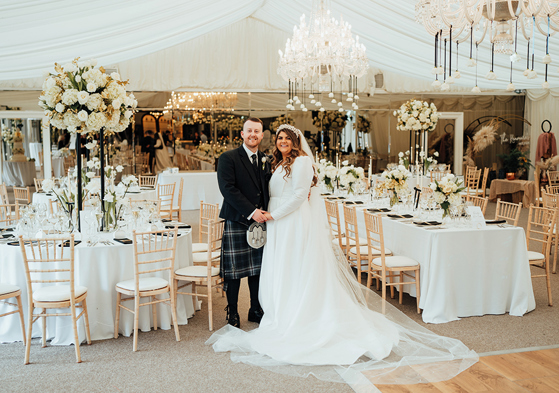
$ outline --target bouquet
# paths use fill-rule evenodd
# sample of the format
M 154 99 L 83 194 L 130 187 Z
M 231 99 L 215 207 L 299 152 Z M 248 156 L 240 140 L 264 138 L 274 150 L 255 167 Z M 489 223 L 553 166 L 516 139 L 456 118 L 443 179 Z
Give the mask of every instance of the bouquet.
M 401 165 L 405 167 L 407 169 L 409 169 L 410 161 L 410 152 L 409 150 L 405 152 L 406 153 L 400 152 L 398 153 L 399 161 L 399 165 Z
M 348 118 L 346 112 L 332 111 L 325 111 L 323 112 L 318 112 L 317 116 L 313 118 L 313 125 L 322 130 L 326 130 L 339 132 L 344 128 L 347 122 Z
M 338 175 L 338 171 L 336 167 L 332 162 L 325 159 L 321 159 L 317 165 L 317 172 L 320 183 L 321 181 L 325 185 L 328 190 L 333 191 Z
M 459 193 L 466 188 L 462 186 L 462 181 L 458 179 L 452 174 L 448 174 L 439 181 L 435 181 L 429 185 L 434 192 L 434 197 L 436 202 L 440 205 L 443 210 L 443 218 L 450 214 L 450 207 L 460 205 L 462 201 L 462 199 Z
M 343 161 L 342 164 L 343 165 L 339 172 L 339 183 L 340 187 L 344 188 L 348 188 L 348 193 L 354 193 L 354 186 L 359 182 L 364 181 L 364 169 L 360 167 L 355 167 L 352 165 L 348 165 L 348 161 Z
M 381 180 L 377 184 L 377 191 L 385 190 L 391 193 L 390 200 L 390 205 L 394 206 L 399 200 L 398 194 L 404 190 L 408 189 L 407 179 L 410 177 L 410 172 L 402 165 L 400 165 L 394 169 L 390 171 L 384 171 L 381 175 Z
M 426 131 L 430 132 L 434 130 L 438 121 L 439 117 L 436 106 L 432 103 L 430 104 L 417 100 L 411 100 L 401 105 L 403 106 L 392 114 L 398 118 L 397 130 L 404 131 Z
M 39 106 L 44 109 L 46 117 L 52 126 L 61 129 L 66 129 L 71 133 L 95 132 L 103 128 L 110 132 L 121 132 L 127 128 L 137 105 L 137 101 L 132 93 L 126 95 L 126 87 L 127 81 L 121 81 L 120 75 L 116 71 L 107 76 L 103 67 L 95 68 L 96 60 L 79 62 L 77 58 L 64 66 L 55 63 L 55 74 L 49 73 L 43 85 L 43 90 L 39 100 Z

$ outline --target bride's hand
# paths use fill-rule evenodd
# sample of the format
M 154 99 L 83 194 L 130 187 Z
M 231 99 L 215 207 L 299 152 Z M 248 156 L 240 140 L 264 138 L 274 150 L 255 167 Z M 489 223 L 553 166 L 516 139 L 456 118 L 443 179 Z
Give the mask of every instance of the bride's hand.
M 268 212 L 264 213 L 264 214 L 266 221 L 268 221 L 273 220 L 273 219 L 272 215 Z

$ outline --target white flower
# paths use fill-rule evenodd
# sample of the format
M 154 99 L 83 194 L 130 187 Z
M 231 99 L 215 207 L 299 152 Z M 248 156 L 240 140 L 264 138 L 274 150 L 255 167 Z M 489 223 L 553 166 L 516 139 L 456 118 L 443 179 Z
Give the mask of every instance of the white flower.
M 81 105 L 85 105 L 87 102 L 90 96 L 88 92 L 84 91 L 80 91 L 77 93 L 77 97 L 78 101 Z
M 350 163 L 349 162 L 348 160 L 344 160 L 343 162 L 342 160 L 342 165 L 346 166 Z
M 137 178 L 133 175 L 129 175 L 122 178 L 121 183 L 126 186 L 129 186 L 138 182 Z
M 404 154 L 403 152 L 399 152 L 398 156 L 401 158 L 405 155 Z
M 97 63 L 97 60 L 95 59 L 90 59 L 89 62 L 92 67 L 95 67 Z
M 109 203 L 114 202 L 114 195 L 111 193 L 106 193 L 104 197 L 104 201 L 109 202 Z
M 99 178 L 94 178 L 84 187 L 91 193 L 95 193 L 93 194 L 99 193 L 101 189 L 100 180 Z M 109 194 L 106 194 L 105 197 L 106 199 L 106 196 Z
M 74 89 L 68 89 L 63 93 L 62 97 L 62 101 L 65 105 L 70 106 L 74 104 L 78 101 L 78 90 Z
M 114 72 L 110 74 L 110 77 L 114 80 L 120 81 L 121 78 L 119 73 L 115 72 Z
M 67 63 L 67 64 L 63 66 L 64 71 L 72 73 L 77 71 L 77 68 L 75 64 L 73 63 Z
M 45 192 L 49 192 L 53 190 L 55 186 L 55 183 L 53 179 L 45 179 L 42 184 L 42 188 Z
M 88 177 L 90 179 L 94 177 L 95 177 L 95 172 L 86 172 L 86 177 Z
M 126 119 L 130 119 L 130 118 L 133 114 L 133 112 L 129 110 L 127 110 L 124 112 L 124 116 Z
M 79 83 L 80 81 L 81 83 L 82 78 L 79 74 L 77 75 L 76 75 L 74 79 L 75 79 L 75 81 Z
M 77 116 L 80 121 L 85 122 L 86 122 L 88 118 L 88 114 L 87 111 L 83 110 L 82 110 L 78 112 Z
M 93 141 L 86 144 L 85 143 L 85 147 L 89 150 L 92 150 L 97 145 L 97 141 L 95 140 L 93 140 Z M 91 165 L 95 165 L 94 162 L 90 161 L 88 161 L 88 167 L 90 162 L 93 164 Z M 78 116 L 79 118 L 79 113 Z
M 115 166 L 117 167 L 115 168 L 117 172 L 122 172 L 124 168 L 123 167 L 122 165 L 117 165 L 119 166 Z
M 436 157 L 440 156 L 439 155 L 439 152 L 436 151 L 432 154 Z
M 65 107 L 62 103 L 58 102 L 60 103 L 57 103 L 55 107 L 56 111 L 60 113 L 64 112 L 65 108 Z
M 91 93 L 93 93 L 97 90 L 97 86 L 93 82 L 89 82 L 86 87 L 87 91 Z
M 92 111 L 98 110 L 102 103 L 102 98 L 100 94 L 96 93 L 97 94 L 91 94 L 86 104 L 87 108 Z

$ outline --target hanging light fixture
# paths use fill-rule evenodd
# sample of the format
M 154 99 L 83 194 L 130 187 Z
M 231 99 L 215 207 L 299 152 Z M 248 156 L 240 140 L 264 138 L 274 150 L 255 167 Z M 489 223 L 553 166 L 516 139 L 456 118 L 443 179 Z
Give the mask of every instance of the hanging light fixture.
M 237 104 L 237 93 L 217 92 L 180 92 L 176 93 L 173 91 L 167 104 L 164 112 L 172 110 L 183 110 L 192 111 L 201 110 L 205 111 L 216 110 L 230 110 Z
M 365 46 L 359 42 L 359 36 L 353 37 L 350 24 L 341 18 L 339 22 L 332 16 L 326 0 L 313 0 L 310 21 L 307 25 L 305 14 L 301 16 L 299 26 L 294 27 L 292 38 L 286 41 L 285 52 L 279 51 L 278 73 L 288 82 L 288 98 L 286 107 L 290 110 L 295 110 L 297 105 L 305 112 L 306 106 L 301 101 L 301 97 L 308 95 L 309 103 L 319 110 L 324 111 L 324 103 L 336 104 L 339 111 L 344 111 L 341 94 L 346 88 L 347 96 L 345 102 L 350 103 L 354 110 L 358 109 L 357 102 L 358 98 L 357 79 L 365 74 L 369 66 Z
M 439 45 L 448 37 L 451 42 L 458 44 L 470 40 L 470 61 L 466 64 L 471 67 L 476 66 L 476 62 L 472 58 L 472 48 L 487 40 L 491 43 L 492 54 L 509 55 L 511 62 L 518 62 L 521 58 L 517 51 L 519 31 L 533 51 L 528 50 L 528 57 L 532 59 L 532 67 L 523 72 L 530 80 L 538 76 L 533 69 L 534 64 L 534 41 L 536 30 L 546 37 L 546 52 L 542 59 L 542 63 L 547 65 L 552 61 L 548 51 L 548 41 L 551 34 L 559 30 L 559 3 L 555 0 L 418 0 L 415 9 L 416 21 L 424 25 L 427 32 L 435 38 L 435 46 Z M 494 79 L 493 68 L 488 79 Z

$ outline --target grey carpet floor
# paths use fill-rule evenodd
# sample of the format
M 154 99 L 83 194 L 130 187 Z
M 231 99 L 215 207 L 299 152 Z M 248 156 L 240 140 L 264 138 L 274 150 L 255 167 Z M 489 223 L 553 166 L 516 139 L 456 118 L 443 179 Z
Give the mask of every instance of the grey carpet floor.
M 181 342 L 175 342 L 173 330 L 144 332 L 139 333 L 139 352 L 132 353 L 132 337 L 121 337 L 117 339 L 95 341 L 91 346 L 81 345 L 83 364 L 75 364 L 74 347 L 53 347 L 41 348 L 39 339 L 33 340 L 31 351 L 31 365 L 23 366 L 24 348 L 23 343 L 0 344 L 0 391 L 13 392 L 76 390 L 92 392 L 142 392 L 147 391 L 176 392 L 241 392 L 252 391 L 275 392 L 352 392 L 347 385 L 323 382 L 313 377 L 305 378 L 289 377 L 246 365 L 232 363 L 228 354 L 214 352 L 211 347 L 204 345 L 210 334 L 205 303 L 186 326 L 180 326 Z M 458 321 L 438 325 L 424 324 L 415 309 L 415 298 L 405 295 L 403 304 L 399 305 L 396 297 L 391 303 L 421 325 L 438 334 L 459 339 L 479 353 L 559 344 L 559 313 L 556 307 L 548 307 L 544 279 L 533 279 L 536 309 L 523 317 L 502 315 L 465 318 Z M 240 298 L 240 304 L 242 329 L 250 330 L 258 325 L 246 321 L 249 305 L 248 288 L 243 281 Z M 225 298 L 217 297 L 214 306 L 214 323 L 217 329 L 225 324 Z M 198 211 L 189 211 L 184 214 L 183 221 L 193 224 L 193 241 L 197 240 Z M 559 275 L 552 275 L 553 297 L 559 302 Z M 494 216 L 495 204 L 490 204 L 486 214 L 487 219 Z M 528 209 L 522 209 L 521 224 L 526 227 Z

